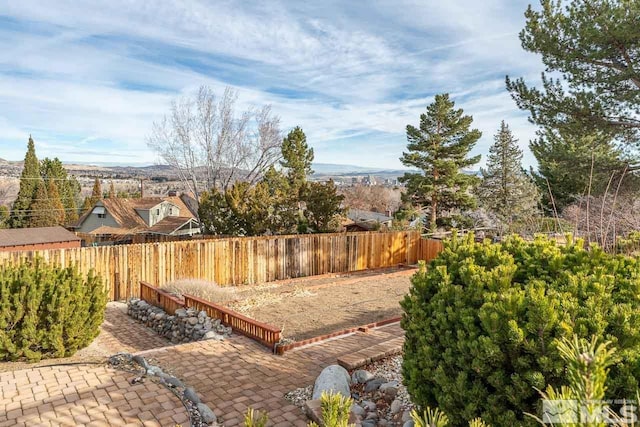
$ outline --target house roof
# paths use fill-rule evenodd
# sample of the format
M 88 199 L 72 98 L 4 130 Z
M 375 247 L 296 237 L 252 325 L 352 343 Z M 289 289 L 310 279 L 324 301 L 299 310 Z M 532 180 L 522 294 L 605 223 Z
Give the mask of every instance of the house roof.
M 88 234 L 95 235 L 129 235 L 133 233 L 131 229 L 120 228 L 107 226 L 101 226 L 89 232 Z
M 169 234 L 185 225 L 195 219 L 191 217 L 167 217 L 165 218 L 146 230 L 144 231 L 146 232 L 162 234 Z
M 0 229 L 0 247 L 43 244 L 63 242 L 78 241 L 82 239 L 60 226 L 52 227 L 40 227 L 32 228 L 10 229 Z
M 381 213 L 371 211 L 367 211 L 358 209 L 349 209 L 347 214 L 348 218 L 358 223 L 361 222 L 378 222 L 382 223 L 394 220 L 393 218 Z
M 96 205 L 103 205 L 121 228 L 103 226 L 91 231 L 90 234 L 134 234 L 148 231 L 157 233 L 168 234 L 196 217 L 189 205 L 192 201 L 185 195 L 181 196 L 159 197 L 149 197 L 141 199 L 119 198 L 109 198 L 98 201 Z M 168 217 L 159 222 L 152 227 L 148 226 L 142 217 L 138 214 L 137 210 L 149 210 L 163 202 L 169 202 L 179 209 L 179 217 Z M 80 217 L 75 227 L 80 227 L 87 217 L 92 212 L 93 207 Z M 180 223 L 169 231 L 170 225 Z M 183 199 L 183 196 L 187 200 L 187 204 Z

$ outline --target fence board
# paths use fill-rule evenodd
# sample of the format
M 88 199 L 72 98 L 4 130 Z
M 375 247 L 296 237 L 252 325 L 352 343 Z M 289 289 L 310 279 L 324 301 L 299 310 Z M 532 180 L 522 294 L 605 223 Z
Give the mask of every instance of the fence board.
M 361 270 L 394 266 L 400 264 L 414 264 L 419 260 L 432 260 L 442 248 L 441 241 L 423 239 L 419 232 L 409 231 L 380 233 L 376 232 L 361 233 L 308 235 L 271 236 L 182 241 L 35 251 L 0 252 L 0 267 L 19 264 L 23 260 L 39 256 L 56 265 L 64 266 L 77 265 L 83 274 L 92 269 L 102 276 L 110 293 L 110 299 L 122 299 L 139 295 L 141 281 L 162 285 L 177 279 L 198 279 L 215 282 L 221 285 L 251 284 L 291 278 L 332 273 L 344 273 Z

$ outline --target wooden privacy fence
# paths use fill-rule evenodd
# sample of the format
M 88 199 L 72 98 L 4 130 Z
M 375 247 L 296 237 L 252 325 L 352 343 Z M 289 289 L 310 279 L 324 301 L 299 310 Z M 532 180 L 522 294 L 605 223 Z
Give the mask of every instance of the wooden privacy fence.
M 442 247 L 441 241 L 423 239 L 418 231 L 398 232 L 372 232 L 233 238 L 93 247 L 17 252 L 0 252 L 0 267 L 19 263 L 25 258 L 41 257 L 49 263 L 62 266 L 77 265 L 82 273 L 86 273 L 91 269 L 102 276 L 113 300 L 128 298 L 139 294 L 139 283 L 143 281 L 161 286 L 169 282 L 180 279 L 199 279 L 223 285 L 249 284 L 332 273 L 343 273 L 369 269 L 396 266 L 400 264 L 414 264 L 419 260 L 429 260 L 435 257 Z
M 145 282 L 140 282 L 140 298 L 148 303 L 161 308 L 167 313 L 174 315 L 176 310 L 180 308 L 194 308 L 200 311 L 205 311 L 209 317 L 216 319 L 220 319 L 221 323 L 232 328 L 233 331 L 251 338 L 272 349 L 280 341 L 281 335 L 281 330 L 269 325 L 262 323 L 238 313 L 230 309 L 188 294 L 183 295 L 184 301 L 181 300 Z

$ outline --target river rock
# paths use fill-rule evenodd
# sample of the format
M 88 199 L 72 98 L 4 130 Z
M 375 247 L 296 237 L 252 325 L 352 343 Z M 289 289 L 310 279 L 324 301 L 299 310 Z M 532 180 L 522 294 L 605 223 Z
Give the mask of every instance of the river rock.
M 386 380 L 380 377 L 369 380 L 365 385 L 365 392 L 369 392 L 367 393 L 373 392 L 379 389 L 381 385 L 385 383 Z
M 202 403 L 198 403 L 197 408 L 201 416 L 202 421 L 208 424 L 212 424 L 217 423 L 217 417 L 215 413 L 206 405 Z
M 207 340 L 211 340 L 211 339 L 215 340 L 220 341 L 224 339 L 224 336 L 213 331 L 208 331 L 203 335 L 203 339 Z
M 357 404 L 353 404 L 351 408 L 351 412 L 356 415 L 359 416 L 364 416 L 366 412 L 364 408 L 361 406 Z
M 186 399 L 196 404 L 201 403 L 201 401 L 196 392 L 193 388 L 189 387 L 187 388 L 186 388 L 183 395 L 185 399 Z
M 357 370 L 353 372 L 352 377 L 352 381 L 357 384 L 363 384 L 373 379 L 374 375 L 368 371 L 364 370 Z
M 323 370 L 317 378 L 315 382 L 312 397 L 312 399 L 320 399 L 323 392 L 330 392 L 342 394 L 345 397 L 350 397 L 350 377 L 348 372 L 342 367 L 338 365 L 330 365 L 323 369 Z

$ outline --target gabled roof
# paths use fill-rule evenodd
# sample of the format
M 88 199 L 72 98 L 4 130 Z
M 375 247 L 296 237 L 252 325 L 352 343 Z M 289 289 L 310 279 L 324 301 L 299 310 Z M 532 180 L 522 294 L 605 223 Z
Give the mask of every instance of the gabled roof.
M 90 232 L 90 234 L 135 234 L 148 231 L 165 234 L 168 234 L 177 228 L 174 228 L 166 232 L 171 225 L 180 223 L 178 227 L 184 225 L 190 220 L 195 220 L 196 217 L 194 213 L 183 199 L 184 196 L 190 204 L 191 202 L 187 195 L 181 196 L 159 197 L 150 197 L 141 199 L 119 198 L 109 198 L 101 200 L 93 207 L 80 217 L 75 227 L 80 227 L 95 206 L 104 206 L 107 211 L 121 228 L 105 227 L 104 226 Z M 168 217 L 159 222 L 152 227 L 149 227 L 137 211 L 151 209 L 164 202 L 168 202 L 175 206 L 179 209 L 179 217 Z
M 89 232 L 88 234 L 95 235 L 131 235 L 133 230 L 129 229 L 119 228 L 107 226 L 101 226 Z
M 52 227 L 40 227 L 32 228 L 10 229 L 0 229 L 0 247 L 28 245 L 42 244 L 62 242 L 78 241 L 82 239 L 73 233 L 60 226 Z
M 357 209 L 349 209 L 347 214 L 348 218 L 356 222 L 369 222 L 369 221 L 382 223 L 394 220 L 392 217 L 377 212 L 361 210 Z
M 165 234 L 169 234 L 177 230 L 192 221 L 195 223 L 195 219 L 191 217 L 165 217 L 165 218 L 146 230 L 145 232 L 152 233 Z M 194 224 L 194 228 L 198 228 L 198 226 Z

